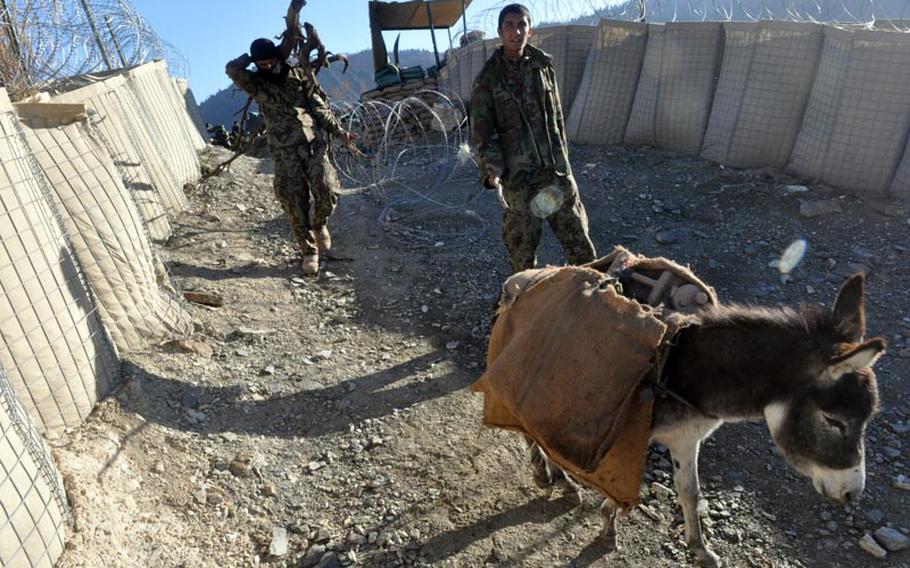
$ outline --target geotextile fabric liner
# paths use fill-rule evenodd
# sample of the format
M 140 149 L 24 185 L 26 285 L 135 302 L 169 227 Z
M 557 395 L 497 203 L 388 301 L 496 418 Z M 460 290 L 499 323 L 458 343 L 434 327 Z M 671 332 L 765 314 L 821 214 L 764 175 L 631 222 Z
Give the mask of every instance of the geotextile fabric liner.
M 83 103 L 89 111 L 89 123 L 97 130 L 98 137 L 104 141 L 104 145 L 117 167 L 123 181 L 130 192 L 141 214 L 152 240 L 165 241 L 172 235 L 172 228 L 159 193 L 137 145 L 139 141 L 131 131 L 131 110 L 120 95 L 119 90 L 128 88 L 122 75 L 51 97 L 53 103 Z
M 124 352 L 146 348 L 149 344 L 191 332 L 191 318 L 178 302 L 160 290 L 157 283 L 155 257 L 138 212 L 106 151 L 100 147 L 83 120 L 66 121 L 45 117 L 55 104 L 17 105 L 30 148 L 49 181 L 67 233 L 98 304 L 99 314 L 118 348 Z
M 701 153 L 704 158 L 738 168 L 784 167 L 796 142 L 822 50 L 824 29 L 820 24 L 783 22 L 724 23 L 725 43 L 720 75 Z
M 42 432 L 56 434 L 66 427 L 77 427 L 90 412 L 96 402 L 108 393 L 120 374 L 120 363 L 109 336 L 102 326 L 97 309 L 53 206 L 53 197 L 43 172 L 27 146 L 22 128 L 5 92 L 0 90 L 0 230 L 0 367 L 6 370 L 18 398 Z
M 69 512 L 62 481 L 45 444 L 15 396 L 6 374 L 0 368 L 0 567 L 49 568 L 55 565 L 64 550 L 66 524 Z
M 621 144 L 624 139 L 627 122 L 632 108 L 647 43 L 648 25 L 641 23 L 606 20 L 601 20 L 596 30 L 586 61 L 583 76 L 573 101 L 563 100 L 564 110 L 570 110 L 567 114 L 567 133 L 570 140 L 580 143 L 599 144 Z
M 787 168 L 798 175 L 864 193 L 883 194 L 889 190 L 905 148 L 910 122 L 910 35 L 901 33 L 870 31 L 845 31 L 829 27 L 825 29 L 823 52 L 801 128 Z
M 199 177 L 199 162 L 191 141 L 186 134 L 185 121 L 182 116 L 186 114 L 185 109 L 179 110 L 175 108 L 174 100 L 170 93 L 173 89 L 165 89 L 163 79 L 169 81 L 163 62 L 159 61 L 141 65 L 126 72 L 128 83 L 140 104 L 141 111 L 145 113 L 147 119 L 144 124 L 154 133 L 153 138 L 157 148 L 165 157 L 166 162 L 170 165 L 180 186 Z M 183 208 L 187 207 L 185 195 L 183 195 Z
M 723 48 L 723 34 L 720 22 L 649 24 L 647 47 L 632 110 L 625 135 L 625 143 L 632 145 L 649 145 L 660 149 L 683 153 L 696 154 L 700 151 L 710 112 Z

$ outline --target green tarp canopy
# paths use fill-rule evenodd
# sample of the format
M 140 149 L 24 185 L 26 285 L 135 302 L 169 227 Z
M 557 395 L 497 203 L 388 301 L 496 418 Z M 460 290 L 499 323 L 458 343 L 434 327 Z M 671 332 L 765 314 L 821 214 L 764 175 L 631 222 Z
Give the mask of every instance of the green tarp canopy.
M 382 35 L 383 30 L 416 30 L 427 29 L 434 33 L 436 28 L 449 28 L 455 26 L 462 17 L 465 10 L 472 0 L 414 0 L 402 2 L 393 2 L 370 0 L 369 9 L 374 65 L 374 69 L 378 70 L 388 62 L 388 55 Z M 434 50 L 436 52 L 435 32 L 433 36 Z

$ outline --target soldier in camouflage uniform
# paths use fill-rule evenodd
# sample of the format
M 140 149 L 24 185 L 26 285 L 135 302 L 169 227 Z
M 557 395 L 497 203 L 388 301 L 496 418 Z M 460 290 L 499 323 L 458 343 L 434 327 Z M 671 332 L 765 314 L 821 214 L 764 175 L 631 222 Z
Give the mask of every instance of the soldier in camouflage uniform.
M 595 249 L 588 235 L 587 218 L 570 165 L 564 119 L 555 75 L 550 56 L 528 43 L 531 32 L 531 18 L 527 8 L 519 4 L 509 4 L 499 14 L 499 34 L 504 45 L 495 51 L 475 80 L 470 103 L 470 117 L 473 143 L 480 160 L 481 181 L 488 188 L 501 188 L 505 209 L 502 227 L 503 239 L 510 256 L 513 272 L 534 268 L 544 217 L 561 243 L 570 264 L 582 264 L 594 260 Z
M 249 52 L 227 63 L 226 74 L 256 101 L 267 125 L 267 142 L 275 167 L 274 189 L 277 198 L 288 215 L 291 227 L 303 255 L 301 267 L 305 274 L 316 275 L 319 268 L 319 252 L 328 250 L 332 246 L 327 224 L 334 210 L 340 185 L 334 168 L 330 160 L 328 135 L 336 135 L 349 142 L 353 137 L 335 119 L 314 77 L 304 69 L 289 64 L 283 51 L 270 40 L 261 37 L 252 43 Z M 312 221 L 309 216 L 310 194 L 315 202 Z M 256 63 L 257 71 L 246 70 L 250 63 Z

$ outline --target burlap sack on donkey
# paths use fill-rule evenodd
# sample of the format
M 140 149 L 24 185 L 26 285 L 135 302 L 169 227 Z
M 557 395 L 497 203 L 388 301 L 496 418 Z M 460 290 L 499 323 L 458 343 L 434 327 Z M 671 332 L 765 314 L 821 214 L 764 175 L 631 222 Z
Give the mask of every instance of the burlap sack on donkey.
M 585 267 L 556 267 L 520 272 L 506 281 L 488 349 L 487 370 L 471 389 L 484 394 L 484 425 L 516 430 L 530 435 L 556 464 L 627 509 L 638 504 L 640 482 L 650 437 L 653 396 L 648 396 L 650 383 L 657 380 L 670 342 L 678 330 L 694 321 L 693 317 L 660 308 L 656 309 L 621 295 L 617 279 L 603 271 L 612 267 L 614 272 L 634 270 L 637 261 L 652 271 L 661 266 L 677 275 L 690 276 L 707 293 L 710 303 L 717 303 L 714 293 L 685 268 L 664 259 L 648 259 L 619 248 L 610 255 Z

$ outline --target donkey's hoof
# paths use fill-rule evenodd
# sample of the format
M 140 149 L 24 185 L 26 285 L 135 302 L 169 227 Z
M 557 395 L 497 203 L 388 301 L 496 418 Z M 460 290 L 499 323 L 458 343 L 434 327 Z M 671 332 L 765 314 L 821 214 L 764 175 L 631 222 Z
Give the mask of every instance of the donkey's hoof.
M 555 475 L 544 459 L 532 459 L 532 463 L 533 479 L 536 486 L 541 489 L 552 489 L 556 480 Z
M 603 530 L 600 535 L 600 541 L 606 553 L 610 553 L 614 552 L 619 549 L 617 542 L 617 536 L 615 531 L 609 530 Z
M 703 546 L 693 549 L 693 552 L 698 562 L 698 564 L 704 568 L 721 568 L 722 562 L 718 555 L 706 547 Z
M 566 477 L 556 482 L 556 487 L 562 490 L 564 498 L 577 506 L 581 506 L 584 502 L 584 497 L 581 491 L 580 487 L 567 479 Z

